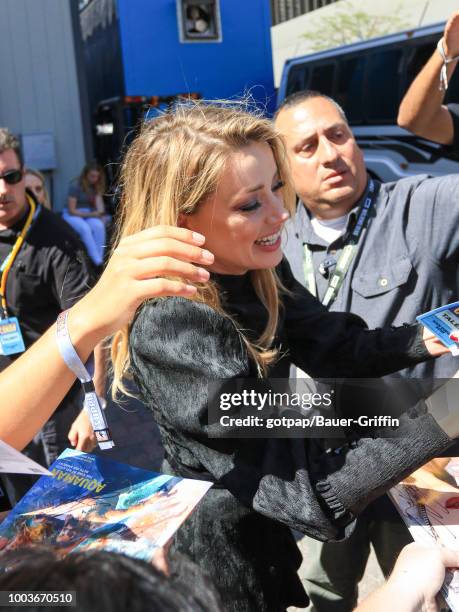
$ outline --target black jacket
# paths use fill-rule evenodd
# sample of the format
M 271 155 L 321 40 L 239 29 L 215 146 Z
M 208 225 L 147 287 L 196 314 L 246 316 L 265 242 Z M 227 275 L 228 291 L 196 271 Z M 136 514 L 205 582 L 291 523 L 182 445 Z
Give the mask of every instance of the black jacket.
M 202 304 L 179 298 L 171 298 L 146 304 L 137 316 L 131 331 L 131 355 L 134 374 L 145 402 L 152 410 L 160 428 L 166 453 L 165 471 L 196 478 L 211 478 L 216 484 L 177 534 L 175 546 L 188 554 L 213 578 L 229 611 L 280 611 L 291 605 L 305 606 L 307 599 L 296 573 L 302 559 L 287 526 L 322 540 L 340 540 L 352 526 L 354 516 L 373 499 L 450 444 L 450 440 L 428 414 L 406 421 L 407 436 L 389 439 L 363 439 L 346 447 L 338 454 L 324 453 L 317 441 L 304 439 L 226 439 L 224 428 L 212 423 L 212 438 L 208 438 L 207 396 L 209 380 L 254 376 L 255 372 L 235 323 Z M 363 320 L 351 314 L 330 313 L 293 278 L 287 263 L 283 262 L 279 268 L 280 279 L 291 293 L 284 296 L 275 344 L 282 347 L 282 356 L 269 373 L 273 377 L 287 377 L 290 361 L 317 377 L 346 377 L 379 376 L 428 359 L 417 326 L 368 331 Z M 255 338 L 264 327 L 266 313 L 246 277 L 214 277 L 221 287 L 224 306 L 242 328 Z
M 39 211 L 12 266 L 7 280 L 6 293 L 9 315 L 18 318 L 26 349 L 35 342 L 55 321 L 61 311 L 71 307 L 89 291 L 95 280 L 94 271 L 82 244 L 79 238 L 72 228 L 54 213 L 40 206 Z M 0 231 L 0 264 L 10 252 L 25 222 L 25 217 L 10 228 Z M 8 366 L 17 356 L 0 356 L 0 370 Z

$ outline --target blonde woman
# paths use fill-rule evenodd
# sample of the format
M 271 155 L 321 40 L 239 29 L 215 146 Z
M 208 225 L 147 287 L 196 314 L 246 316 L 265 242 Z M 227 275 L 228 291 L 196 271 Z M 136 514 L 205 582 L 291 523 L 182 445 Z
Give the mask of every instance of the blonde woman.
M 100 266 L 103 262 L 106 237 L 105 221 L 107 220 L 103 198 L 105 190 L 105 180 L 103 168 L 95 162 L 91 162 L 84 167 L 79 177 L 70 184 L 68 195 L 68 205 L 62 216 L 80 236 L 87 250 L 89 256 L 96 266 Z
M 428 413 L 406 424 L 410 436 L 393 439 L 363 439 L 335 454 L 322 452 L 316 440 L 259 438 L 228 438 L 225 427 L 208 421 L 208 383 L 225 379 L 259 377 L 287 378 L 291 361 L 315 377 L 380 376 L 446 352 L 415 325 L 397 329 L 368 331 L 362 319 L 346 313 L 330 313 L 295 281 L 280 249 L 280 234 L 294 200 L 283 144 L 270 122 L 235 108 L 202 104 L 184 105 L 146 124 L 127 152 L 122 171 L 122 193 L 118 240 L 157 223 L 181 226 L 206 235 L 206 247 L 214 253 L 210 281 L 201 283 L 194 299 L 170 298 L 144 303 L 130 329 L 126 327 L 113 339 L 115 387 L 122 387 L 122 377 L 130 367 L 161 431 L 166 455 L 164 471 L 188 477 L 211 480 L 216 484 L 177 535 L 174 546 L 191 556 L 211 577 L 220 591 L 226 610 L 284 611 L 289 605 L 304 606 L 308 601 L 296 572 L 302 560 L 289 526 L 323 540 L 341 539 L 352 527 L 353 518 L 366 504 L 419 465 L 450 444 L 450 438 Z
M 44 175 L 37 170 L 30 168 L 26 168 L 24 172 L 26 188 L 30 190 L 36 198 L 37 202 L 51 211 L 51 205 Z

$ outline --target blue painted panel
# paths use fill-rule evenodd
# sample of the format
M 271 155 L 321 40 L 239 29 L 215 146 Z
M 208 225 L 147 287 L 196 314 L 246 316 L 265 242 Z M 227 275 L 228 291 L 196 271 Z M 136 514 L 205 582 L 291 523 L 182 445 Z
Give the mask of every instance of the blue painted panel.
M 199 92 L 206 99 L 228 98 L 240 95 L 250 89 L 257 101 L 265 101 L 267 96 L 271 98 L 274 106 L 274 91 L 270 34 L 270 15 L 269 0 L 220 0 L 222 42 L 180 42 L 175 0 L 118 0 L 118 5 L 125 79 L 125 94 L 130 95 L 168 95 L 185 92 Z

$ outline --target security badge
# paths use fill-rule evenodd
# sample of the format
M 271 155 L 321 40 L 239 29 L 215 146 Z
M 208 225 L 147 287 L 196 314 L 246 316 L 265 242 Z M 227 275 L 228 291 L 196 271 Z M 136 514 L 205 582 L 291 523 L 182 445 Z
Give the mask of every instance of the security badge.
M 25 346 L 17 317 L 12 317 L 4 319 L 0 319 L 0 355 L 11 355 L 24 352 L 25 350 Z

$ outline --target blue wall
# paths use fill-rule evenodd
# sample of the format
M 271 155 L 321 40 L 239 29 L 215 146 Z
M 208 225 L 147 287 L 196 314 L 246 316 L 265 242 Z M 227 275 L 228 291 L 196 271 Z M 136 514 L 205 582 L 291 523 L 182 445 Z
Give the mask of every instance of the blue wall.
M 175 0 L 118 0 L 120 30 L 125 79 L 125 95 L 168 95 L 187 92 L 197 92 L 207 99 L 234 97 L 251 88 L 253 97 L 264 104 L 267 97 L 271 99 L 269 106 L 272 110 L 275 104 L 270 33 L 271 22 L 269 0 L 220 0 L 222 42 L 180 43 Z

